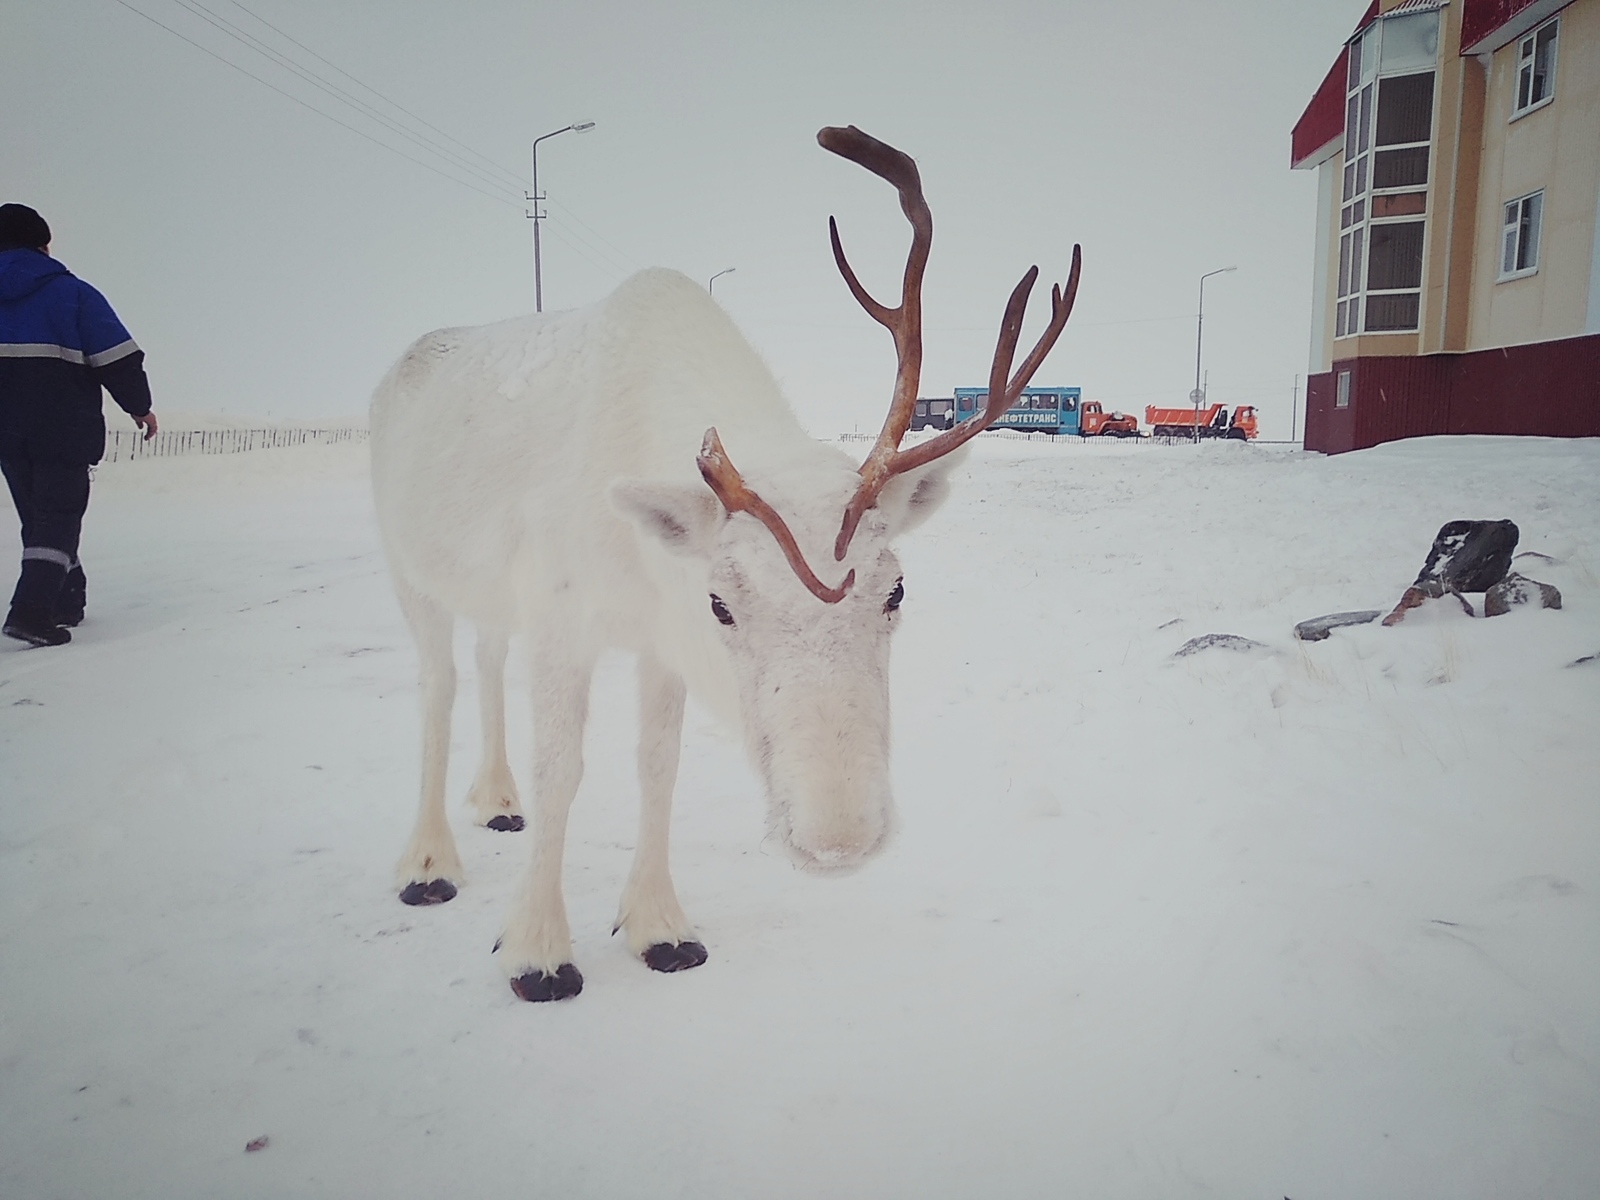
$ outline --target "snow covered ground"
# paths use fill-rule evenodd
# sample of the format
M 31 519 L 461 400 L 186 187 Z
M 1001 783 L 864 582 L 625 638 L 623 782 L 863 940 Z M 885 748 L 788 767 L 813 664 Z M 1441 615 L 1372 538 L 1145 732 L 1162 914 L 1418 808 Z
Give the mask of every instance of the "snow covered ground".
M 470 881 L 452 904 L 417 911 L 398 904 L 389 873 L 410 827 L 416 784 L 415 662 L 376 545 L 361 445 L 123 463 L 100 471 L 85 542 L 91 616 L 65 650 L 0 649 L 0 1195 L 9 1198 L 424 1197 L 1595 1197 L 1600 1174 L 1600 662 L 1566 665 L 1600 650 L 1600 443 L 1485 439 L 1418 440 L 1330 459 L 1267 447 L 982 443 L 946 511 L 903 544 L 907 595 L 894 668 L 899 839 L 881 860 L 842 880 L 803 876 L 764 837 L 758 787 L 734 740 L 691 711 L 673 833 L 677 889 L 712 953 L 702 970 L 652 974 L 608 934 L 634 837 L 632 664 L 608 660 L 596 685 L 587 775 L 572 818 L 567 889 L 585 992 L 569 1004 L 517 1002 L 490 956 L 527 842 L 456 823 Z M 1416 572 L 1437 526 L 1461 516 L 1517 520 L 1526 573 L 1560 586 L 1566 607 L 1474 621 L 1449 602 L 1300 645 L 1294 622 L 1334 610 L 1390 607 Z M 463 652 L 451 795 L 460 799 L 476 761 L 470 656 Z M 1171 657 L 1188 638 L 1216 631 L 1257 639 L 1265 649 Z M 526 706 L 513 695 L 513 763 L 526 778 Z M 10 518 L 0 533 L 0 562 L 16 561 Z

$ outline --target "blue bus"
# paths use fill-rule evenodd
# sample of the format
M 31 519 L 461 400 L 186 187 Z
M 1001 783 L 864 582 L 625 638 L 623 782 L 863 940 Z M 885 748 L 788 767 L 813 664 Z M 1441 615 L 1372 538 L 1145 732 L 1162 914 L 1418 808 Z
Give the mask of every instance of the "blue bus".
M 990 428 L 1075 436 L 1080 433 L 1079 410 L 1081 387 L 1029 387 L 1024 389 L 1020 397 Z M 988 388 L 955 388 L 955 418 L 957 422 L 973 418 L 984 409 L 988 396 Z

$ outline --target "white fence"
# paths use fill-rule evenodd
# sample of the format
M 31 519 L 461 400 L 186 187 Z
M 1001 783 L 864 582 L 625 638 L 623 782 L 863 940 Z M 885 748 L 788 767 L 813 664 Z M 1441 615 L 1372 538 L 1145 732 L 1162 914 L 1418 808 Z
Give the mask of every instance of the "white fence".
M 145 457 L 202 454 L 224 454 L 312 444 L 323 445 L 367 441 L 370 431 L 361 427 L 321 428 L 234 429 L 190 431 L 162 431 L 147 442 L 140 431 L 108 431 L 103 461 L 109 463 Z M 1091 438 L 1003 429 L 984 431 L 982 438 L 1041 442 L 1060 446 L 1175 445 L 1189 445 L 1191 437 Z M 840 443 L 876 441 L 877 433 L 850 432 L 837 435 Z M 936 431 L 908 433 L 905 444 L 912 444 L 935 435 Z M 1299 445 L 1262 439 L 1259 444 Z
M 189 431 L 161 431 L 147 441 L 141 431 L 117 431 L 108 433 L 103 461 L 108 463 L 146 457 L 198 454 L 230 454 L 255 450 L 312 444 L 330 444 L 365 441 L 368 437 L 368 429 L 356 427 L 330 428 L 232 429 Z

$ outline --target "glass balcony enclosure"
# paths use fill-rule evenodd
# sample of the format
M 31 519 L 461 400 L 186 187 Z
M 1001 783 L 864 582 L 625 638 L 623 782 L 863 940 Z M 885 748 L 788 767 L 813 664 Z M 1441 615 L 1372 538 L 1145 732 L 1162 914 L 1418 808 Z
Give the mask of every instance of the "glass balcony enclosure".
M 1361 333 L 1408 332 L 1418 329 L 1431 162 L 1435 74 L 1439 39 L 1439 13 L 1434 11 L 1378 20 L 1349 45 L 1335 337 L 1345 337 Z

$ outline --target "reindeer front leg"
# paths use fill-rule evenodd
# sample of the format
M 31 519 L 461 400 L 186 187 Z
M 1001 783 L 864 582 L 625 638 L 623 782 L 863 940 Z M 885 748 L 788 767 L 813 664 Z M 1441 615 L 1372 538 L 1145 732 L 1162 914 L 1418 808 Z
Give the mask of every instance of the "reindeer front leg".
M 681 677 L 647 654 L 639 658 L 641 710 L 638 762 L 641 791 L 641 810 L 639 838 L 632 870 L 623 894 L 615 929 L 625 929 L 630 949 L 655 971 L 671 972 L 695 967 L 706 962 L 707 953 L 679 904 L 669 872 L 668 843 L 672 796 L 678 767 L 686 689 Z
M 534 650 L 533 716 L 535 747 L 532 824 L 534 841 L 531 866 L 510 915 L 506 932 L 496 946 L 513 991 L 522 999 L 532 1001 L 559 1000 L 579 994 L 583 978 L 573 962 L 572 942 L 562 891 L 562 864 L 569 809 L 583 775 L 582 747 L 593 658 L 576 659 L 554 638 L 542 641 Z

